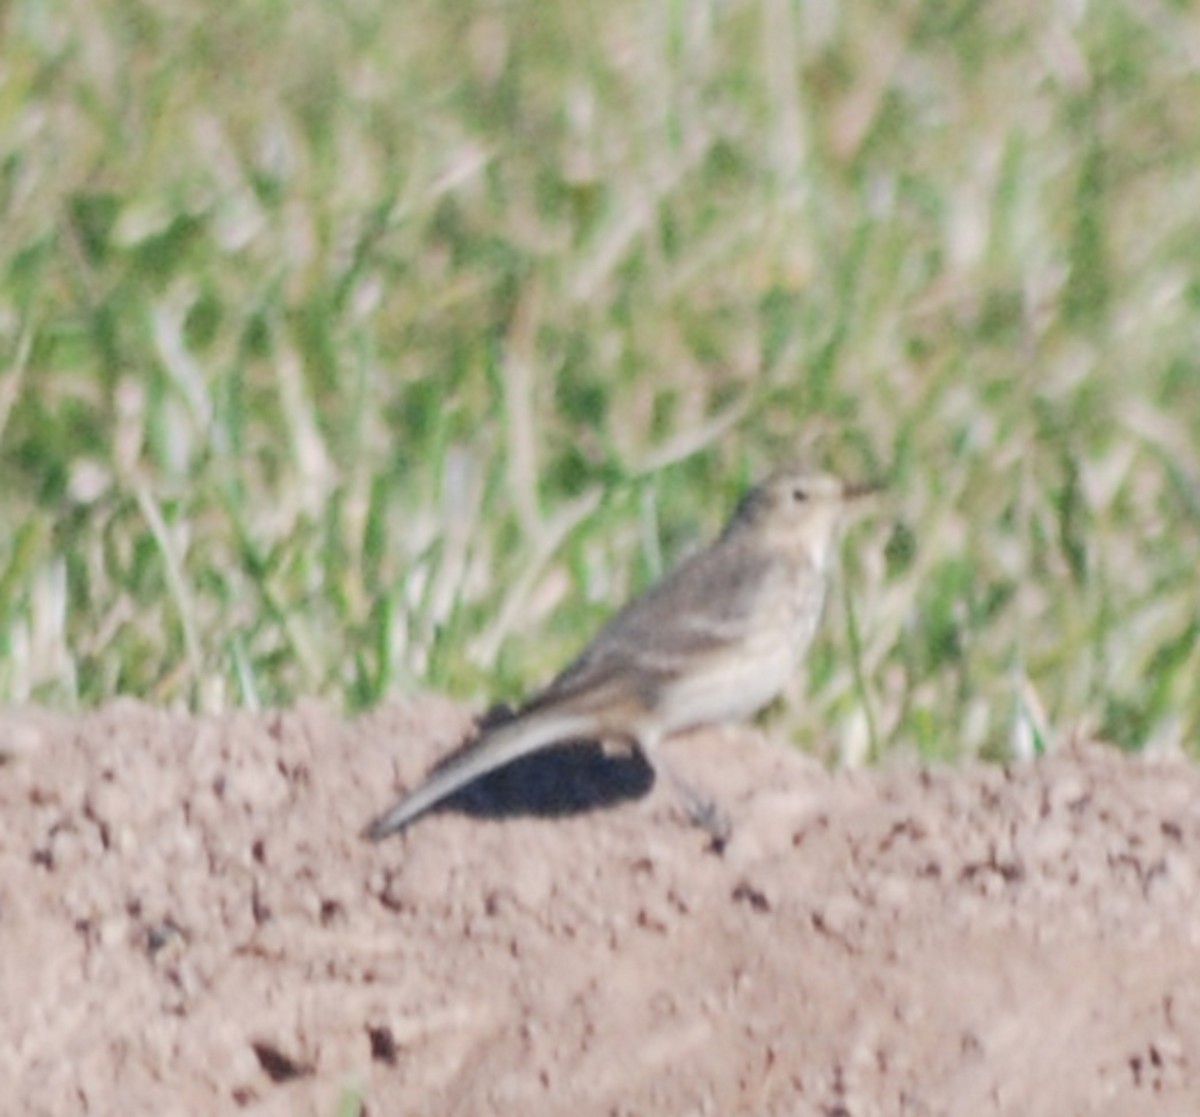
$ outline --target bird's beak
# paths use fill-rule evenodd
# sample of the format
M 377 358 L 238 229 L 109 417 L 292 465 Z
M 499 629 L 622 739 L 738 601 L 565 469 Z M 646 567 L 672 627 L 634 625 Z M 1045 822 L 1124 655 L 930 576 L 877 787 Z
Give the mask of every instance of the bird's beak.
M 876 494 L 885 488 L 884 483 L 877 481 L 868 482 L 848 482 L 843 485 L 843 499 L 851 501 Z

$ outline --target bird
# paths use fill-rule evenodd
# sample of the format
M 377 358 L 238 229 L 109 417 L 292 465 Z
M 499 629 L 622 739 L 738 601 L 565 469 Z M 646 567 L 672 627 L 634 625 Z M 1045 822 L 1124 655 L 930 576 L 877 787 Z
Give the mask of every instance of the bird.
M 848 483 L 832 475 L 797 466 L 779 468 L 746 493 L 717 539 L 692 555 L 614 615 L 563 672 L 497 725 L 480 728 L 476 738 L 433 769 L 425 781 L 366 826 L 361 836 L 374 842 L 400 831 L 449 796 L 487 773 L 544 748 L 574 740 L 621 741 L 634 745 L 654 770 L 665 774 L 681 796 L 689 816 L 722 844 L 728 828 L 716 807 L 666 766 L 659 754 L 662 740 L 706 725 L 744 721 L 777 697 L 800 665 L 819 625 L 840 525 L 847 504 L 880 488 L 876 484 Z

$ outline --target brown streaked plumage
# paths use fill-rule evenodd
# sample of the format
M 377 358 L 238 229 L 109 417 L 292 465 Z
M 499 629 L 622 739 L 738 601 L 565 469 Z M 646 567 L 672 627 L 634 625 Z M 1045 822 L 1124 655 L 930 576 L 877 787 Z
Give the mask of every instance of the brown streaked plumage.
M 442 800 L 483 775 L 539 749 L 571 739 L 621 739 L 635 744 L 656 767 L 661 739 L 701 725 L 746 719 L 777 696 L 800 663 L 819 622 L 840 518 L 846 502 L 874 489 L 845 483 L 829 475 L 792 468 L 777 471 L 747 494 L 720 536 L 618 612 L 564 671 L 500 726 L 483 730 L 475 742 L 434 769 L 426 781 L 366 827 L 364 836 L 377 841 L 401 829 Z M 672 775 L 695 818 L 714 825 L 715 811 Z

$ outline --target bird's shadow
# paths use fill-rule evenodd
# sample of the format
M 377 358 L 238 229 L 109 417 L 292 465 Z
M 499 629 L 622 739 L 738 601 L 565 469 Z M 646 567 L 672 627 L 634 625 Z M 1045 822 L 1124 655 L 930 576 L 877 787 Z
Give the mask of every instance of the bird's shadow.
M 636 748 L 616 756 L 607 752 L 598 741 L 574 740 L 547 747 L 511 762 L 472 781 L 433 808 L 430 813 L 450 812 L 495 819 L 526 816 L 539 817 L 563 817 L 611 807 L 648 794 L 655 781 L 654 769 Z M 493 728 L 514 716 L 510 711 L 500 706 L 489 711 L 480 722 L 480 729 Z M 462 748 L 471 748 L 470 740 Z

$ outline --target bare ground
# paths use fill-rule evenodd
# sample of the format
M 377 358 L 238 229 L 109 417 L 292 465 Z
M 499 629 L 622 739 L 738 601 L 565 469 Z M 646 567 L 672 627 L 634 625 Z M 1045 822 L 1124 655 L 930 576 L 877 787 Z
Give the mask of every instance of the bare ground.
M 829 773 L 749 729 L 701 734 L 667 745 L 677 767 L 720 795 L 736 827 L 724 855 L 713 854 L 638 763 L 576 748 L 509 774 L 395 840 L 371 847 L 356 836 L 369 817 L 463 736 L 469 720 L 453 705 L 430 699 L 349 721 L 318 705 L 272 715 L 195 719 L 124 702 L 82 719 L 29 710 L 0 715 L 0 1066 L 5 1111 L 25 1115 L 143 1113 L 345 1114 L 407 1114 L 1116 1115 L 1200 1113 L 1200 773 L 1182 758 L 1135 759 L 1092 745 L 1023 767 Z

